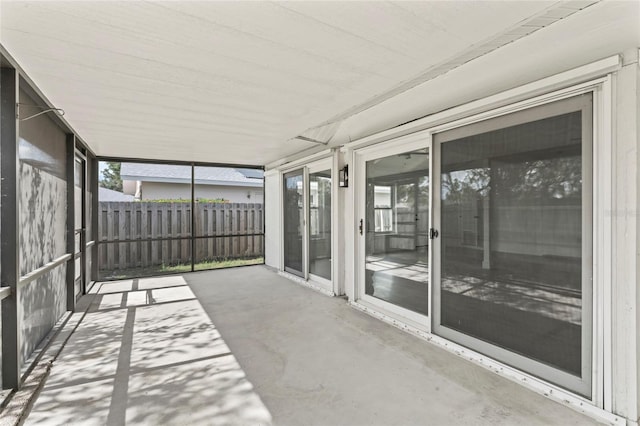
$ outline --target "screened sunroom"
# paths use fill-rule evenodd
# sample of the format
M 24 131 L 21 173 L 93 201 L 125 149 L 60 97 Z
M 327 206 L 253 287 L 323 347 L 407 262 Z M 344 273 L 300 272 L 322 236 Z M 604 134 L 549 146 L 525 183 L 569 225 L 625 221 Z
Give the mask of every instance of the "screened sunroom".
M 6 394 L 2 417 L 27 423 L 170 424 L 422 424 L 429 415 L 435 423 L 638 424 L 640 405 L 638 254 L 640 70 L 640 5 L 634 1 L 468 2 L 17 2 L 1 3 L 1 172 L 2 384 Z

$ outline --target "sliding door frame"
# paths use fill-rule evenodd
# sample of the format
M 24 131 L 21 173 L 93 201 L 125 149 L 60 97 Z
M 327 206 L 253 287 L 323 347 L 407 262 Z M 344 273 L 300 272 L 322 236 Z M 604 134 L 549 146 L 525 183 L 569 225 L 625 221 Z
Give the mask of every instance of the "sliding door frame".
M 335 272 L 333 267 L 334 259 L 335 221 L 335 200 L 334 196 L 335 192 L 334 181 L 333 162 L 333 158 L 326 158 L 309 163 L 305 168 L 305 180 L 304 185 L 306 192 L 305 200 L 307 208 L 305 211 L 305 219 L 308 225 L 306 227 L 306 238 L 307 246 L 305 250 L 306 256 L 305 262 L 307 271 L 306 279 L 318 284 L 323 288 L 329 291 L 333 291 L 333 285 Z M 331 207 L 330 214 L 331 228 L 331 233 L 329 245 L 331 252 L 330 265 L 330 278 L 328 279 L 311 273 L 310 257 L 311 231 L 311 200 L 310 175 L 323 170 L 329 170 L 331 178 Z
M 398 138 L 383 144 L 379 144 L 354 151 L 355 175 L 355 218 L 358 227 L 362 226 L 362 231 L 356 228 L 355 254 L 355 301 L 365 306 L 389 316 L 400 319 L 410 325 L 426 332 L 431 332 L 432 300 L 432 277 L 433 273 L 432 262 L 433 257 L 432 250 L 428 250 L 427 260 L 429 269 L 428 276 L 428 316 L 366 294 L 365 283 L 367 221 L 366 200 L 366 163 L 376 159 L 426 148 L 429 154 L 429 189 L 432 193 L 433 158 L 430 135 L 425 131 Z M 432 196 L 429 195 L 429 223 L 427 229 L 431 229 L 432 217 Z
M 354 279 L 348 290 L 350 303 L 366 312 L 376 312 L 376 316 L 390 323 L 401 326 L 445 349 L 453 352 L 551 398 L 591 412 L 601 413 L 600 409 L 610 413 L 613 409 L 613 343 L 611 332 L 614 319 L 612 309 L 614 273 L 612 269 L 612 255 L 614 244 L 612 183 L 613 179 L 613 159 L 612 134 L 614 76 L 605 73 L 608 68 L 595 77 L 586 70 L 572 71 L 470 103 L 403 126 L 399 129 L 354 142 L 343 148 L 353 170 L 354 189 L 350 194 L 354 204 L 354 215 L 344 214 L 354 229 L 347 231 L 348 245 L 353 244 L 353 261 L 346 264 L 346 272 Z M 432 142 L 432 136 L 437 133 L 589 92 L 593 92 L 592 165 L 592 258 L 592 297 L 591 396 L 588 398 L 517 368 L 432 333 L 430 323 L 428 331 L 395 314 L 371 305 L 362 299 L 363 287 L 362 267 L 364 252 L 357 229 L 363 195 L 357 192 L 359 182 L 365 180 L 365 172 L 359 160 L 361 154 L 370 150 L 381 149 L 417 138 L 429 141 L 431 158 L 431 199 L 430 211 L 433 216 L 440 208 L 439 197 L 432 196 L 437 187 L 433 178 L 436 171 L 435 160 L 440 158 L 439 146 Z M 431 267 L 430 288 L 439 278 L 437 268 Z M 434 266 L 433 256 L 438 244 L 431 251 L 430 266 Z M 430 292 L 431 308 L 433 313 L 434 298 Z M 437 230 L 439 225 L 432 222 L 431 226 Z M 580 72 L 586 73 L 576 78 Z
M 281 224 L 283 242 L 282 247 L 282 261 L 281 270 L 292 274 L 304 279 L 306 279 L 308 267 L 306 265 L 307 236 L 308 220 L 305 212 L 307 211 L 308 199 L 306 186 L 307 178 L 307 171 L 305 167 L 297 167 L 282 173 L 280 180 L 280 187 L 282 192 L 281 205 L 282 209 Z M 287 211 L 285 207 L 286 199 L 286 192 L 285 190 L 287 174 L 298 175 L 298 171 L 302 177 L 302 197 L 303 201 L 302 210 L 303 224 L 301 232 L 302 236 L 301 249 L 302 249 L 301 270 L 296 270 L 286 265 L 286 254 L 285 245 L 287 240 L 286 231 Z
M 446 132 L 434 132 L 434 143 L 436 151 L 433 190 L 434 203 L 436 207 L 434 213 L 434 225 L 437 230 L 442 231 L 442 203 L 440 191 L 441 186 L 442 146 L 466 136 L 481 134 L 494 129 L 503 129 L 515 125 L 553 117 L 572 111 L 581 111 L 582 123 L 581 161 L 582 165 L 581 266 L 581 373 L 580 378 L 574 375 L 514 351 L 480 339 L 464 332 L 458 331 L 441 324 L 442 245 L 443 238 L 439 238 L 434 245 L 434 265 L 435 278 L 433 282 L 434 300 L 433 332 L 443 337 L 480 352 L 534 375 L 556 383 L 563 387 L 588 397 L 592 394 L 593 328 L 593 254 L 594 248 L 592 240 L 593 220 L 593 143 L 592 120 L 593 116 L 592 97 L 587 101 L 570 95 L 566 98 L 552 101 L 494 117 L 481 122 L 450 128 L 448 132 L 457 132 L 452 136 L 447 134 L 442 141 L 437 138 Z
M 279 179 L 281 214 L 280 220 L 281 232 L 280 239 L 281 243 L 280 270 L 293 275 L 326 292 L 337 295 L 337 267 L 336 263 L 337 235 L 338 228 L 337 219 L 338 190 L 335 160 L 334 156 L 327 156 L 322 158 L 310 160 L 306 162 L 298 162 L 293 166 L 281 169 L 279 175 Z M 310 186 L 309 175 L 315 171 L 330 170 L 331 178 L 331 280 L 310 273 L 309 257 L 310 229 Z M 304 219 L 303 236 L 303 245 L 302 276 L 290 271 L 285 268 L 285 216 L 286 212 L 284 206 L 285 200 L 284 181 L 285 175 L 302 169 L 303 181 L 303 215 Z

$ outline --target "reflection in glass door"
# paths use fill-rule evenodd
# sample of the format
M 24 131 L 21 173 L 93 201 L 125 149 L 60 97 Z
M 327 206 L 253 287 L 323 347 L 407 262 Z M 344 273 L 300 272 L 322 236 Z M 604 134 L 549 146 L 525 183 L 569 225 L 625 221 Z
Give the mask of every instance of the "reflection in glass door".
M 332 242 L 331 221 L 331 193 L 332 189 L 331 180 L 331 169 L 321 170 L 316 172 L 311 169 L 309 171 L 309 244 L 309 274 L 331 281 L 331 270 L 332 266 L 331 259 L 332 250 L 331 246 Z
M 303 177 L 304 174 L 302 168 L 284 175 L 283 207 L 284 217 L 284 267 L 285 271 L 304 277 L 303 262 L 304 255 L 303 250 L 304 220 L 303 210 L 304 206 Z
M 591 290 L 592 286 L 591 199 L 591 94 L 564 100 L 438 134 L 433 138 L 441 153 L 440 169 L 437 174 L 439 198 L 436 218 L 441 229 L 436 260 L 440 270 L 436 272 L 434 329 L 438 334 L 586 396 L 591 394 Z
M 366 162 L 365 231 L 364 294 L 402 308 L 423 315 L 429 315 L 429 267 L 428 263 L 429 249 L 429 159 L 428 148 L 368 160 Z

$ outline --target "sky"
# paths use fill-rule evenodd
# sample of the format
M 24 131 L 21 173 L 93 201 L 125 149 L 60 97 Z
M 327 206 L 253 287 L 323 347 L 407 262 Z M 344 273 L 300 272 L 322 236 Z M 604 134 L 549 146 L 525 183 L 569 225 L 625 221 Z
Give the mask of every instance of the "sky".
M 99 164 L 99 169 L 98 180 L 101 181 L 104 179 L 103 171 L 107 168 L 107 162 L 100 161 Z

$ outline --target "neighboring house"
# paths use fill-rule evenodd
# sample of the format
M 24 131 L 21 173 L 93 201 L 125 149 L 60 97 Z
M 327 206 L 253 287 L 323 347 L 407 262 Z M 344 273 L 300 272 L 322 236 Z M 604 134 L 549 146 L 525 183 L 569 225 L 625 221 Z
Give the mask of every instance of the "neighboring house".
M 191 166 L 137 163 L 122 163 L 121 165 L 121 177 L 123 181 L 123 192 L 139 200 L 191 199 Z M 263 174 L 262 170 L 219 167 L 195 167 L 195 199 L 221 199 L 234 203 L 263 203 Z
M 135 200 L 134 196 L 126 194 L 113 190 L 101 187 L 98 187 L 98 200 L 102 202 L 126 202 Z

